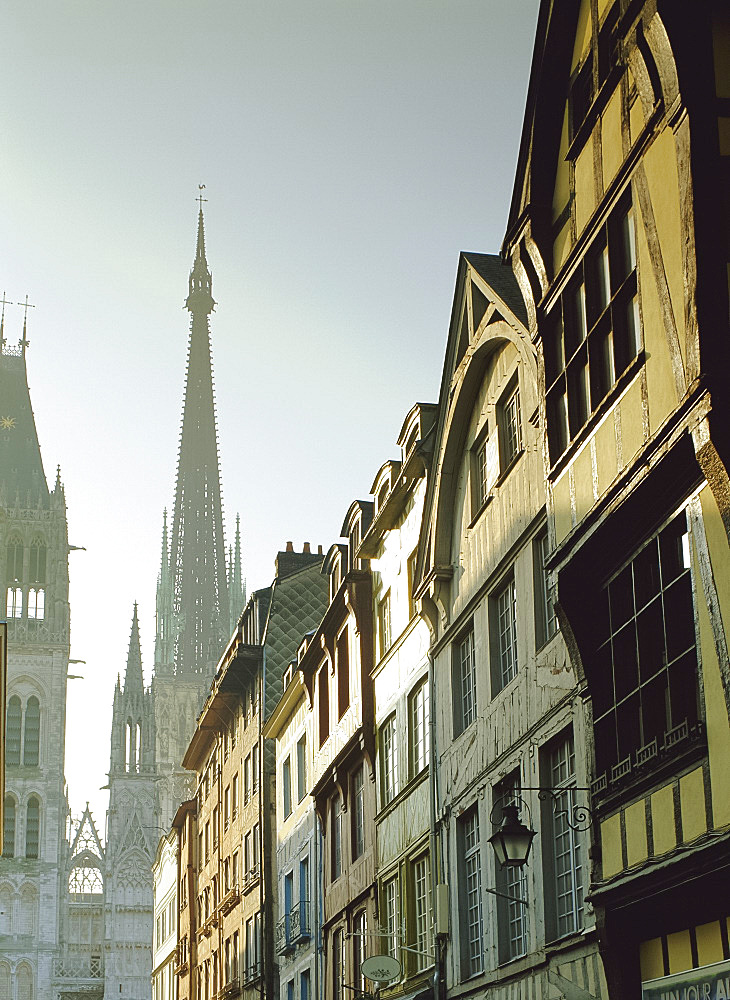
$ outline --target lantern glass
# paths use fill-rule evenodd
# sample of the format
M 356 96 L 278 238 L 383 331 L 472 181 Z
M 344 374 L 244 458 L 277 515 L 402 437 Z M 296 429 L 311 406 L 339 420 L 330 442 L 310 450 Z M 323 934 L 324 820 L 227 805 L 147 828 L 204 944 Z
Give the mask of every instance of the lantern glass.
M 504 805 L 503 810 L 503 819 L 500 827 L 489 840 L 493 847 L 498 861 L 502 867 L 522 867 L 527 862 L 533 838 L 537 834 L 520 821 L 517 806 L 513 805 Z

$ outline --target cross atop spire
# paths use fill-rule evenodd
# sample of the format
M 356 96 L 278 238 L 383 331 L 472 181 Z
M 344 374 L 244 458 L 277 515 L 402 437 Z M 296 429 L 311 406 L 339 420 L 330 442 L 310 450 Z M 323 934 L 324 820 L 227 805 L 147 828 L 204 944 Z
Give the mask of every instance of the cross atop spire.
M 202 192 L 206 186 L 205 184 L 199 184 L 198 186 L 200 194 L 196 200 L 199 202 L 199 210 L 202 215 L 202 204 L 208 201 L 208 199 L 203 197 Z

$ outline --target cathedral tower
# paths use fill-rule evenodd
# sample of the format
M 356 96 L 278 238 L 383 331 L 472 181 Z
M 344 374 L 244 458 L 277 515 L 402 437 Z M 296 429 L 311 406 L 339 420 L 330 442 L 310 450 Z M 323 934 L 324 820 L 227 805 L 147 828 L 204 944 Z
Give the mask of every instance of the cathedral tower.
M 59 473 L 52 491 L 47 486 L 29 392 L 26 367 L 27 330 L 24 322 L 22 338 L 16 348 L 6 346 L 3 318 L 0 324 L 0 592 L 3 603 L 0 613 L 8 619 L 8 655 L 5 822 L 3 855 L 0 861 L 0 996 L 8 996 L 11 982 L 28 997 L 50 997 L 58 946 L 61 897 L 61 874 L 65 861 L 65 828 L 67 812 L 64 773 L 66 694 L 69 650 L 68 539 L 65 496 Z
M 237 524 L 235 557 L 227 568 L 226 560 L 210 338 L 209 316 L 215 305 L 212 293 L 212 277 L 206 257 L 204 222 L 201 199 L 194 261 L 189 277 L 186 307 L 190 314 L 190 334 L 174 504 L 171 527 L 164 514 L 161 563 L 157 589 L 157 614 L 153 690 L 156 740 L 157 792 L 161 826 L 168 827 L 181 801 L 188 797 L 189 774 L 180 765 L 195 726 L 195 721 L 225 643 L 244 605 L 240 563 L 240 532 Z
M 124 683 L 118 679 L 114 694 L 109 781 L 110 792 L 105 859 L 105 995 L 129 1000 L 150 996 L 151 940 L 153 917 L 152 883 L 150 870 L 160 832 L 158 811 L 156 807 L 154 717 L 151 691 L 144 688 L 137 607 L 135 603 L 133 613 Z

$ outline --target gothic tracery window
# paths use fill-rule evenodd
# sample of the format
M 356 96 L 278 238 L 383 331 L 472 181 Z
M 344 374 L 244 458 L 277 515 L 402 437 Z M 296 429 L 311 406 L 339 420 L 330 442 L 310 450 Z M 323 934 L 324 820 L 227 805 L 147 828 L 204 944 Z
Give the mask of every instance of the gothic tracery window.
M 28 699 L 26 707 L 24 735 L 23 762 L 25 766 L 39 766 L 40 715 L 40 709 L 38 697 L 33 696 Z
M 20 698 L 15 694 L 9 699 L 7 711 L 6 746 L 6 762 L 8 766 L 18 766 L 20 762 L 22 711 Z
M 26 842 L 25 857 L 31 859 L 37 859 L 39 855 L 40 827 L 40 804 L 39 799 L 35 796 L 31 796 L 27 803 L 26 814 Z
M 32 540 L 30 548 L 29 571 L 29 583 L 46 584 L 46 574 L 47 552 L 46 547 L 43 541 L 40 537 L 36 537 Z
M 4 857 L 14 857 L 15 853 L 16 810 L 16 801 L 12 795 L 6 795 L 4 802 L 3 845 L 3 849 L 2 853 Z
M 103 880 L 99 868 L 89 862 L 91 861 L 86 861 L 82 864 L 77 866 L 72 869 L 69 877 L 69 892 L 73 894 L 99 894 L 103 893 Z

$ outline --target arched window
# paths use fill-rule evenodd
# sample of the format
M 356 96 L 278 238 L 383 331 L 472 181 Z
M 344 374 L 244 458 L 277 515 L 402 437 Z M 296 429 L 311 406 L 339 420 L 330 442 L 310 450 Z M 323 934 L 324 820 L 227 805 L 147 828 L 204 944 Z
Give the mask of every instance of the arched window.
M 37 921 L 38 899 L 37 892 L 34 886 L 30 885 L 26 885 L 22 890 L 20 912 L 19 929 L 20 935 L 32 936 L 36 933 Z
M 39 537 L 35 537 L 32 541 L 30 546 L 29 577 L 28 582 L 32 584 L 46 584 L 46 547 L 44 541 Z
M 15 582 L 21 583 L 23 579 L 23 543 L 19 536 L 14 536 L 8 541 L 7 548 L 6 573 L 6 578 L 9 585 Z
M 4 962 L 0 964 L 0 1000 L 11 1000 L 11 990 L 10 967 Z M 0 921 L 3 919 L 0 916 Z
M 126 725 L 126 745 L 125 768 L 127 772 L 131 772 L 135 770 L 135 728 L 129 719 Z
M 0 934 L 9 935 L 13 933 L 13 923 L 12 919 L 13 913 L 13 892 L 10 886 L 6 884 L 0 887 Z
M 18 1000 L 33 1000 L 33 978 L 31 969 L 27 965 L 23 965 L 18 969 L 17 976 L 17 994 Z
M 7 711 L 6 750 L 6 762 L 8 766 L 18 766 L 20 762 L 21 732 L 22 722 L 22 712 L 20 698 L 15 694 L 9 699 Z
M 32 587 L 28 590 L 27 613 L 27 618 L 32 619 L 43 620 L 45 616 L 45 592 L 43 588 L 36 588 Z
M 23 601 L 23 594 L 21 586 L 11 586 L 7 588 L 6 607 L 6 617 L 10 619 L 22 617 Z
M 31 859 L 37 859 L 39 855 L 40 823 L 40 804 L 39 799 L 35 796 L 31 796 L 27 803 L 26 818 L 26 842 L 25 857 Z
M 3 847 L 2 853 L 4 857 L 15 857 L 15 852 L 16 811 L 16 802 L 12 795 L 6 795 L 4 802 Z
M 26 706 L 24 738 L 23 763 L 27 766 L 39 766 L 40 710 L 38 697 L 33 696 L 28 699 Z

